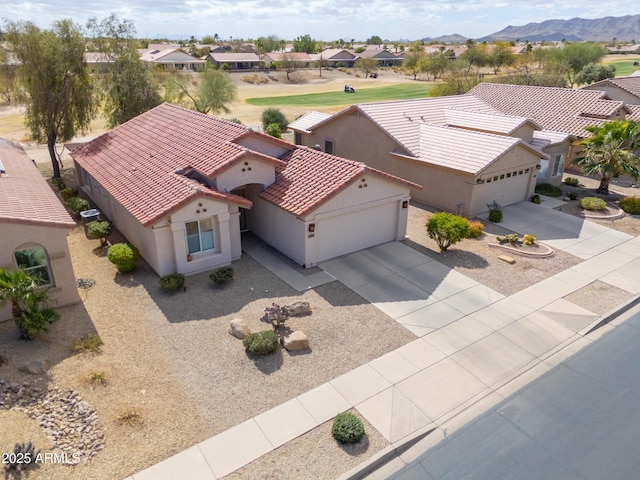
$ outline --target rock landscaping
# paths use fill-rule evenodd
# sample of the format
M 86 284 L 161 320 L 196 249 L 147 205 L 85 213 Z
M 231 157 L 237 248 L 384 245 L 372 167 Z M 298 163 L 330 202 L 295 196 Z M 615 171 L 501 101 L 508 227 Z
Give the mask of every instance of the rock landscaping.
M 54 446 L 54 453 L 67 453 L 66 458 L 70 465 L 86 462 L 104 448 L 104 434 L 99 424 L 97 412 L 94 407 L 85 401 L 75 392 L 71 389 L 60 389 L 56 387 L 51 387 L 46 391 L 39 387 L 26 383 L 19 384 L 0 380 L 0 407 L 4 409 L 17 409 L 26 413 L 29 417 L 37 422 Z M 25 439 L 16 439 L 17 442 Z

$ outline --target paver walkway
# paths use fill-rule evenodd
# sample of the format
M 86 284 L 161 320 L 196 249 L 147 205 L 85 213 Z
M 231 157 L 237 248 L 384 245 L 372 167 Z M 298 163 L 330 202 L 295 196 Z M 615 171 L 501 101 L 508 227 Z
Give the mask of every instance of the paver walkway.
M 608 283 L 636 295 L 640 294 L 640 239 L 580 219 L 576 222 L 566 214 L 525 202 L 508 208 L 504 227 L 521 232 L 530 228 L 540 240 L 584 258 L 584 262 L 506 298 L 398 242 L 387 244 L 324 263 L 324 269 L 420 337 L 412 342 L 180 453 L 131 477 L 135 480 L 185 478 L 200 480 L 220 478 L 330 419 L 339 412 L 355 407 L 395 448 L 421 433 L 436 429 L 427 439 L 432 442 L 438 441 L 488 409 L 590 342 L 606 328 L 586 337 L 584 333 L 600 316 L 562 298 L 596 280 Z

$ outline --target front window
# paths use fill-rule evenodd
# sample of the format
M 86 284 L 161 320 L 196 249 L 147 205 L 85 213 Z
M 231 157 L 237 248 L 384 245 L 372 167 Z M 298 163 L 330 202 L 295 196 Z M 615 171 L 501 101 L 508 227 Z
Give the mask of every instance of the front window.
M 191 254 L 214 249 L 214 239 L 212 219 L 203 219 L 203 220 L 188 222 L 186 224 L 188 254 Z
M 560 154 L 555 156 L 553 172 L 553 176 L 562 175 L 564 166 L 564 156 Z
M 540 159 L 540 164 L 541 168 L 539 170 L 538 177 L 543 178 L 547 178 L 548 176 L 549 164 L 549 160 L 543 159 L 541 161 Z
M 334 142 L 330 140 L 325 140 L 325 152 L 329 154 L 333 154 L 334 152 Z
M 302 145 L 302 136 L 301 132 L 294 132 L 294 143 L 297 145 Z
M 38 278 L 42 285 L 52 285 L 52 278 L 45 249 L 41 246 L 35 246 L 30 248 L 15 251 L 14 256 L 18 267 L 23 269 L 31 275 Z

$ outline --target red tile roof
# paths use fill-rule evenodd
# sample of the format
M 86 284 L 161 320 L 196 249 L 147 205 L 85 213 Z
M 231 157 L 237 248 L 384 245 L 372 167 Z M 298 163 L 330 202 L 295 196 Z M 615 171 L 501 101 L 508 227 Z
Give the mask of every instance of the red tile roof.
M 262 198 L 298 216 L 305 216 L 314 210 L 365 174 L 373 174 L 415 189 L 423 189 L 420 185 L 407 181 L 368 166 L 363 163 L 345 159 L 306 147 L 298 147 L 288 156 L 286 168 L 278 173 L 275 183 L 269 186 L 258 195 Z
M 470 90 L 469 94 L 476 96 L 499 111 L 508 115 L 522 116 L 530 118 L 542 125 L 545 130 L 549 130 L 569 133 L 578 137 L 583 137 L 591 135 L 583 128 L 590 125 L 600 125 L 607 120 L 615 119 L 618 114 L 625 115 L 630 111 L 622 102 L 611 100 L 603 91 L 576 90 L 564 88 L 483 83 Z
M 0 161 L 3 165 L 5 173 L 0 173 L 0 224 L 10 223 L 39 225 L 66 228 L 73 228 L 76 224 L 31 160 L 20 146 L 4 139 L 0 139 Z
M 250 131 L 247 127 L 165 103 L 104 134 L 72 152 L 73 159 L 94 178 L 125 208 L 146 227 L 199 195 L 233 202 L 247 207 L 251 207 L 251 202 L 239 196 L 216 191 L 176 173 L 182 169 L 192 168 L 208 178 L 213 178 L 234 163 L 248 155 L 261 158 L 278 166 L 284 165 L 280 160 L 248 149 L 232 142 Z

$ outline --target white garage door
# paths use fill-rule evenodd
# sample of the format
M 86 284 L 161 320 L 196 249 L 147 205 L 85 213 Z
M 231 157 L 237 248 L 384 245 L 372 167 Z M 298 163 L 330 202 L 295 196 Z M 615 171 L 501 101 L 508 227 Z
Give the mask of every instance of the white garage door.
M 395 240 L 397 231 L 398 213 L 398 202 L 394 202 L 341 215 L 325 218 L 318 221 L 316 225 L 316 241 L 318 256 L 316 261 L 319 262 L 375 245 Z
M 495 201 L 502 206 L 506 206 L 526 200 L 528 189 L 530 175 L 524 174 L 501 179 L 487 183 L 475 186 L 474 200 L 474 204 L 471 209 L 471 216 L 488 210 L 487 205 Z

